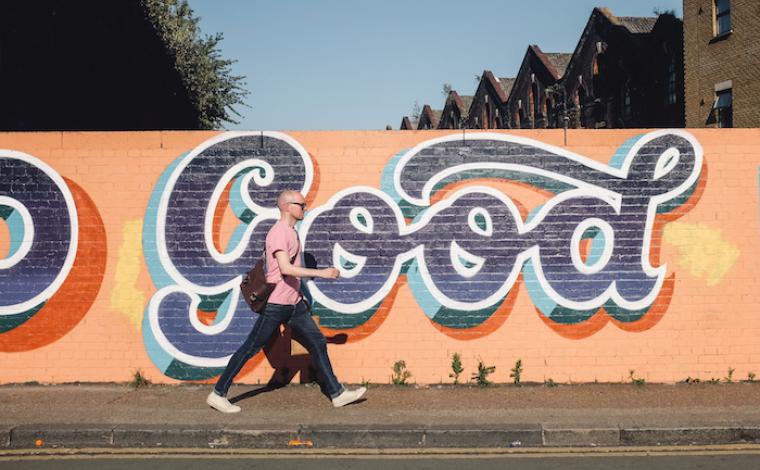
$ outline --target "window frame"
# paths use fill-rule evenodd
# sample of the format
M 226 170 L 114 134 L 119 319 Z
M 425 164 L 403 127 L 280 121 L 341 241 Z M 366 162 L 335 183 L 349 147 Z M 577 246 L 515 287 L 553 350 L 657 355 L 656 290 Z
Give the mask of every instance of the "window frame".
M 734 127 L 733 114 L 733 84 L 732 80 L 717 83 L 714 87 L 714 102 L 712 111 L 718 128 L 730 128 Z M 727 106 L 718 106 L 722 102 L 721 98 L 727 96 Z
M 675 57 L 671 56 L 668 65 L 667 69 L 666 92 L 666 105 L 673 105 L 677 104 L 678 100 L 677 85 L 677 70 L 676 61 Z
M 713 0 L 712 3 L 713 9 L 713 13 L 712 17 L 713 21 L 713 37 L 719 37 L 733 33 L 733 25 L 731 17 L 731 0 Z M 722 29 L 721 24 L 721 19 L 728 18 L 728 24 L 726 25 L 726 29 Z M 725 2 L 725 10 L 720 10 L 720 6 L 722 2 Z
M 628 125 L 633 119 L 633 94 L 631 88 L 630 82 L 626 81 L 623 87 L 622 100 L 622 117 Z

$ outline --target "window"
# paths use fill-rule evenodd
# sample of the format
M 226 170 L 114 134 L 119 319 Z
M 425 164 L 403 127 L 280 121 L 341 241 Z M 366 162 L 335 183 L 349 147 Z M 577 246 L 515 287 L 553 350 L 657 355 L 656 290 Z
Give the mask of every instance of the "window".
M 575 97 L 576 105 L 578 110 L 579 118 L 579 125 L 584 128 L 587 126 L 585 112 L 585 103 L 587 95 L 586 90 L 582 84 L 577 88 Z
M 730 0 L 713 0 L 714 22 L 714 32 L 715 36 L 726 34 L 731 32 Z
M 627 122 L 631 120 L 633 116 L 632 101 L 632 97 L 630 85 L 627 82 L 624 87 L 623 96 L 623 117 Z
M 667 96 L 666 101 L 668 105 L 676 104 L 677 100 L 677 87 L 676 82 L 677 78 L 676 69 L 676 62 L 674 57 L 671 57 L 668 65 L 667 76 L 667 91 L 666 89 Z
M 598 99 L 601 95 L 601 74 L 601 63 L 604 59 L 602 54 L 598 54 L 598 55 L 594 57 L 592 65 L 592 79 L 593 93 Z
M 536 106 L 535 101 L 537 97 L 535 93 L 536 85 L 537 84 L 533 83 L 529 92 L 528 99 L 528 113 L 529 119 L 533 122 L 535 122 Z
M 732 89 L 730 88 L 720 90 L 716 90 L 716 95 L 714 107 L 718 128 L 729 128 L 733 127 L 733 108 Z

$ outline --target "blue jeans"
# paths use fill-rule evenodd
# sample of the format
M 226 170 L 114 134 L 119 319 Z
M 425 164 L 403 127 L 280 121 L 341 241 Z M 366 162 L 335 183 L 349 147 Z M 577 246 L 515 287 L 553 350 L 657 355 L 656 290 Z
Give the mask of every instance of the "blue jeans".
M 327 352 L 327 342 L 325 337 L 312 319 L 305 303 L 302 301 L 295 305 L 267 304 L 265 314 L 259 317 L 247 339 L 233 355 L 214 388 L 215 393 L 225 397 L 234 378 L 249 359 L 258 353 L 281 324 L 288 324 L 293 330 L 301 335 L 316 367 L 324 380 L 325 391 L 332 399 L 343 393 L 343 388 L 335 376 Z

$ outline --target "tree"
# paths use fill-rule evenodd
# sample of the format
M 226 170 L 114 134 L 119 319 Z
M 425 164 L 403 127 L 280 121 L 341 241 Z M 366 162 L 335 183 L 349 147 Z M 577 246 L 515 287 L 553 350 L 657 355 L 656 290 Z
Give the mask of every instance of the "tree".
M 447 98 L 449 94 L 452 90 L 453 89 L 451 84 L 449 83 L 444 83 L 442 87 L 442 93 L 445 99 L 446 98 Z
M 410 115 L 414 121 L 419 121 L 422 113 L 422 109 L 418 101 L 416 100 L 415 99 Z
M 198 24 L 199 18 L 195 18 L 187 0 L 140 0 L 151 23 L 165 45 L 169 56 L 174 59 L 175 67 L 179 74 L 188 93 L 189 98 L 198 112 L 199 126 L 204 129 L 220 128 L 224 122 L 238 123 L 230 115 L 241 116 L 235 108 L 236 104 L 245 106 L 244 100 L 250 93 L 244 89 L 244 76 L 232 75 L 231 66 L 235 61 L 222 58 L 218 46 L 223 37 L 221 33 L 202 36 Z
M 659 7 L 655 7 L 653 10 L 653 14 L 658 17 L 662 15 L 665 15 L 676 16 L 676 13 L 674 9 L 660 9 Z

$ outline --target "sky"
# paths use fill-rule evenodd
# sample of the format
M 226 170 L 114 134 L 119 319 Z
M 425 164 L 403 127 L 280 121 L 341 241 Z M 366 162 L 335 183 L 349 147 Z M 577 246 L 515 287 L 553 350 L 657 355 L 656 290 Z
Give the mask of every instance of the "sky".
M 411 115 L 415 103 L 441 109 L 444 103 L 443 84 L 449 84 L 461 95 L 473 95 L 477 87 L 476 76 L 489 69 L 498 77 L 515 77 L 529 44 L 536 44 L 545 52 L 573 52 L 594 6 L 605 6 L 618 16 L 654 16 L 654 11 L 673 11 L 682 18 L 682 0 L 555 0 L 471 0 L 467 1 L 435 0 L 187 0 L 200 21 L 202 35 L 221 33 L 225 36 L 219 45 L 223 58 L 238 61 L 231 67 L 234 74 L 245 75 L 245 88 L 251 92 L 246 101 L 248 107 L 237 106 L 239 124 L 227 123 L 226 129 L 257 130 L 383 130 L 387 124 L 398 130 L 403 115 Z

